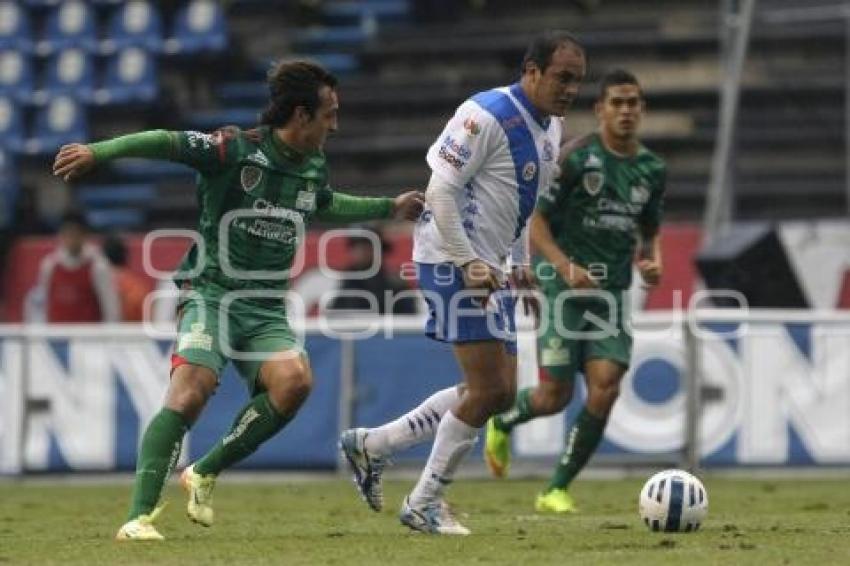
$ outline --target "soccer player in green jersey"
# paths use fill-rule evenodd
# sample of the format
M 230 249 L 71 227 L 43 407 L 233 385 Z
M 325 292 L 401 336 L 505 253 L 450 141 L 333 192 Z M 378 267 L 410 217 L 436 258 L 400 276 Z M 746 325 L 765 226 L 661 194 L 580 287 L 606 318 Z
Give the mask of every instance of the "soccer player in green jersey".
M 619 391 L 619 384 L 630 363 L 632 339 L 624 321 L 628 315 L 627 294 L 632 278 L 632 265 L 635 260 L 644 283 L 652 287 L 660 281 L 662 266 L 659 237 L 666 172 L 664 161 L 640 143 L 636 134 L 644 111 L 644 97 L 637 79 L 628 71 L 616 70 L 604 76 L 595 108 L 600 130 L 566 145 L 561 152 L 562 171 L 559 182 L 539 197 L 531 221 L 531 239 L 539 255 L 534 270 L 547 303 L 538 339 L 539 385 L 519 392 L 512 410 L 488 420 L 485 458 L 493 474 L 501 478 L 507 474 L 510 456 L 509 434 L 516 425 L 563 410 L 572 397 L 576 372 L 583 371 L 589 396 L 567 436 L 566 446 L 547 489 L 536 498 L 537 511 L 562 513 L 576 511 L 567 489 L 598 446 Z
M 126 522 L 117 533 L 118 540 L 162 540 L 152 523 L 161 508 L 158 504 L 163 487 L 178 457 L 183 438 L 217 387 L 220 372 L 231 359 L 248 388 L 251 399 L 236 417 L 231 430 L 202 458 L 184 471 L 181 480 L 189 492 L 188 515 L 194 522 L 207 526 L 213 523 L 212 492 L 217 474 L 253 453 L 261 444 L 279 432 L 292 419 L 310 392 L 313 377 L 306 354 L 290 328 L 282 299 L 288 284 L 287 278 L 306 223 L 313 219 L 352 222 L 393 217 L 415 219 L 421 211 L 424 196 L 414 191 L 392 198 L 354 197 L 330 190 L 323 146 L 327 135 L 337 129 L 338 102 L 335 78 L 319 66 L 304 61 L 279 64 L 269 77 L 270 101 L 258 128 L 246 131 L 231 127 L 209 135 L 196 132 L 146 131 L 88 145 L 72 144 L 61 148 L 54 163 L 54 174 L 71 181 L 98 165 L 119 157 L 141 157 L 178 161 L 198 171 L 199 239 L 189 250 L 174 280 L 187 292 L 179 307 L 178 337 L 172 361 L 171 379 L 162 410 L 150 422 L 141 441 L 132 499 Z

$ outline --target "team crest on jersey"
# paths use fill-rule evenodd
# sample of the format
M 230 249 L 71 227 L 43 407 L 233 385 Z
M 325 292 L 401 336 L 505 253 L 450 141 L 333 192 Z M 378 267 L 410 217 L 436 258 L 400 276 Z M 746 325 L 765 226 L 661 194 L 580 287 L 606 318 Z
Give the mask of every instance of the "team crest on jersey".
M 592 196 L 598 194 L 604 184 L 605 179 L 604 174 L 600 171 L 586 171 L 583 175 L 582 180 L 582 184 L 585 190 Z
M 647 203 L 650 197 L 650 192 L 648 188 L 642 185 L 636 185 L 631 187 L 631 201 L 636 204 L 643 204 Z
M 523 167 L 522 172 L 522 176 L 525 181 L 529 181 L 533 180 L 537 171 L 537 165 L 532 161 L 528 161 Z
M 262 179 L 263 173 L 262 169 L 252 165 L 242 167 L 240 174 L 240 179 L 243 190 L 249 193 L 258 186 Z
M 587 193 L 593 196 L 597 195 L 604 184 L 605 179 L 604 174 L 601 170 L 602 164 L 601 160 L 595 154 L 590 154 L 585 161 L 584 166 L 585 171 L 582 178 L 582 184 Z

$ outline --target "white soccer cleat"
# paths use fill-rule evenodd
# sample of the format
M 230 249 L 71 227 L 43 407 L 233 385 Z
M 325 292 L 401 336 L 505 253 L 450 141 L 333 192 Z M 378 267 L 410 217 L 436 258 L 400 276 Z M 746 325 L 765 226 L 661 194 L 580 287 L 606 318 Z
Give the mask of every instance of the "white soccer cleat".
M 115 538 L 119 541 L 128 541 L 132 540 L 143 541 L 161 541 L 165 539 L 156 529 L 152 524 L 161 511 L 161 506 L 155 509 L 150 515 L 141 515 L 129 521 L 122 526 L 117 533 Z
M 189 495 L 187 507 L 187 514 L 192 521 L 198 524 L 208 527 L 213 524 L 214 514 L 212 506 L 213 498 L 212 494 L 216 481 L 216 476 L 213 475 L 203 476 L 194 472 L 193 465 L 190 465 L 182 472 L 180 480 L 182 485 Z
M 431 502 L 419 507 L 414 507 L 409 504 L 409 496 L 404 499 L 399 517 L 401 523 L 414 530 L 430 534 L 465 536 L 471 534 L 470 530 L 457 521 L 447 503 L 441 500 Z
M 346 458 L 353 472 L 353 480 L 363 498 L 372 510 L 378 512 L 382 510 L 383 504 L 382 473 L 386 462 L 384 458 L 369 454 L 365 447 L 365 439 L 368 433 L 364 428 L 345 430 L 340 436 L 339 447 Z

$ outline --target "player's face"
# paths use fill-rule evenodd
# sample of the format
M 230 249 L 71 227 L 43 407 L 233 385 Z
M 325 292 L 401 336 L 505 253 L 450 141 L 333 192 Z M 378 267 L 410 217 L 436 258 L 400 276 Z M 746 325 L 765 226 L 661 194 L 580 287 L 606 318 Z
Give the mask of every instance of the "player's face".
M 83 228 L 75 224 L 67 224 L 60 229 L 59 236 L 60 245 L 72 256 L 78 256 L 82 250 L 86 237 L 86 233 Z
M 550 63 L 542 73 L 537 69 L 532 70 L 531 87 L 531 101 L 538 110 L 547 115 L 564 116 L 578 94 L 579 88 L 585 76 L 586 70 L 585 56 L 581 50 L 572 45 L 563 45 L 553 52 Z
M 319 105 L 313 117 L 311 118 L 307 117 L 303 125 L 304 140 L 309 147 L 315 150 L 321 149 L 324 145 L 327 137 L 330 132 L 335 132 L 338 127 L 338 115 L 339 105 L 337 93 L 333 89 L 328 86 L 323 86 L 319 91 Z
M 606 90 L 605 98 L 596 103 L 596 113 L 602 127 L 613 138 L 625 139 L 636 137 L 644 109 L 644 103 L 639 86 L 630 84 L 608 86 Z

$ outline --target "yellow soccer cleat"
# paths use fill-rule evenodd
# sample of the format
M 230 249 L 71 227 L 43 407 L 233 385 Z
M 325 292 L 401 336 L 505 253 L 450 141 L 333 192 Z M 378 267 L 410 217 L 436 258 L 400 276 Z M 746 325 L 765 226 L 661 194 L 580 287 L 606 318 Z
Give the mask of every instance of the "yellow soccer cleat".
M 572 498 L 569 494 L 566 489 L 551 489 L 546 492 L 538 495 L 535 504 L 536 511 L 542 513 L 554 513 L 558 514 L 573 513 L 577 512 L 577 509 Z
M 496 428 L 494 418 L 490 418 L 486 424 L 484 455 L 488 467 L 491 473 L 494 477 L 501 478 L 507 477 L 510 466 L 511 453 L 510 452 L 510 434 L 502 431 Z
M 182 472 L 180 480 L 181 484 L 189 495 L 187 507 L 187 514 L 191 521 L 204 526 L 208 527 L 213 524 L 214 514 L 212 506 L 213 498 L 212 493 L 215 486 L 216 476 L 213 475 L 203 476 L 194 472 L 193 465 L 190 465 Z
M 155 508 L 149 515 L 141 515 L 126 523 L 121 527 L 116 535 L 116 540 L 121 541 L 128 541 L 132 540 L 145 541 L 161 541 L 165 539 L 156 529 L 152 524 L 161 511 L 163 506 Z

